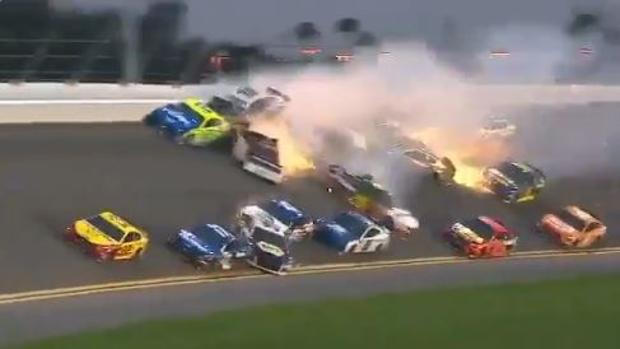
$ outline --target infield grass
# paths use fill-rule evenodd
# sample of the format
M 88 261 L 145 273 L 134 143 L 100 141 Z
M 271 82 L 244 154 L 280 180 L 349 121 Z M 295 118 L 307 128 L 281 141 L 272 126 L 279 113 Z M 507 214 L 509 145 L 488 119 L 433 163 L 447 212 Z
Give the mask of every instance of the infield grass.
M 388 294 L 362 299 L 331 300 L 318 302 L 268 306 L 236 311 L 222 312 L 200 318 L 181 320 L 155 321 L 126 326 L 118 329 L 47 340 L 27 345 L 22 348 L 102 349 L 143 348 L 155 349 L 260 348 L 314 349 L 323 348 L 402 348 L 447 349 L 474 348 L 502 348 L 589 349 L 620 348 L 620 274 L 567 280 L 434 290 L 399 294 Z

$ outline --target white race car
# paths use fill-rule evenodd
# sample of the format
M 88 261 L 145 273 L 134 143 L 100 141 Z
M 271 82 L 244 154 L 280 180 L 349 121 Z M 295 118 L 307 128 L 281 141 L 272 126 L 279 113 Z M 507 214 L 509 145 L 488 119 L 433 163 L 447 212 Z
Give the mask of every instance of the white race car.
M 291 240 L 296 241 L 300 240 L 313 231 L 314 224 L 311 218 L 298 208 L 291 203 L 285 200 L 270 200 L 258 204 L 254 204 L 243 207 L 238 213 L 236 219 L 236 223 L 241 233 L 250 239 L 252 233 L 256 227 L 272 231 L 278 234 L 285 236 Z
M 253 115 L 262 114 L 273 115 L 278 114 L 286 108 L 291 98 L 273 87 L 268 87 L 262 93 L 250 87 L 240 87 L 232 94 L 226 98 L 234 103 L 239 109 L 244 110 L 246 115 Z
M 479 131 L 481 137 L 486 138 L 496 137 L 499 138 L 509 138 L 515 135 L 517 128 L 515 124 L 511 123 L 508 119 L 500 117 L 489 117 L 485 122 Z
M 284 179 L 284 172 L 280 161 L 278 144 L 278 140 L 267 136 L 257 132 L 243 129 L 233 131 L 233 148 L 232 153 L 234 158 L 241 163 L 243 169 L 276 184 L 281 183 Z
M 314 239 L 338 251 L 343 254 L 348 253 L 372 253 L 386 250 L 389 246 L 390 242 L 390 231 L 386 228 L 375 223 L 367 217 L 355 212 L 345 212 L 335 216 L 331 219 L 321 219 L 317 221 L 314 234 Z

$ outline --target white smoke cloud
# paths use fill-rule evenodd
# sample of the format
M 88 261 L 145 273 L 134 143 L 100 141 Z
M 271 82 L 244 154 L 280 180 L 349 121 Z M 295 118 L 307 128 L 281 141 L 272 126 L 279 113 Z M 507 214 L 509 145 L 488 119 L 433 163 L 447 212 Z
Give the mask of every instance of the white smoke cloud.
M 497 161 L 513 156 L 519 160 L 532 161 L 544 169 L 548 165 L 553 175 L 574 175 L 574 171 L 586 171 L 598 165 L 604 166 L 601 156 L 588 156 L 588 151 L 596 152 L 598 148 L 585 145 L 589 141 L 583 137 L 584 145 L 578 148 L 581 159 L 588 158 L 587 167 L 583 161 L 569 156 L 558 157 L 558 149 L 571 140 L 562 137 L 562 134 L 579 134 L 578 123 L 572 122 L 557 126 L 557 123 L 548 121 L 542 123 L 534 117 L 527 117 L 531 112 L 524 108 L 537 100 L 534 83 L 526 101 L 511 90 L 493 89 L 493 95 L 488 94 L 489 87 L 481 88 L 479 80 L 441 62 L 432 50 L 421 42 L 388 44 L 384 49 L 392 54 L 381 58 L 378 64 L 360 63 L 343 69 L 309 68 L 291 75 L 291 73 L 265 72 L 251 79 L 251 84 L 260 87 L 271 85 L 280 88 L 292 97 L 292 102 L 286 114 L 288 126 L 300 144 L 310 145 L 311 152 L 339 153 L 339 149 L 316 137 L 315 129 L 344 130 L 350 128 L 367 135 L 376 134 L 375 122 L 378 119 L 397 119 L 405 130 L 427 131 L 435 128 L 437 143 L 442 148 L 436 150 L 440 154 L 449 150 L 452 155 L 456 151 L 472 151 L 464 146 L 475 143 L 478 136 L 477 132 L 484 118 L 499 112 L 515 116 L 526 133 L 536 129 L 535 136 L 524 138 L 528 147 L 515 147 L 515 153 L 499 151 Z M 557 65 L 564 57 L 567 41 L 555 32 L 531 40 L 532 45 L 527 45 L 526 38 L 535 34 L 532 28 L 507 28 L 505 33 L 499 33 L 492 38 L 526 53 L 518 55 L 518 61 L 503 73 L 503 82 L 550 82 Z M 382 153 L 340 158 L 342 163 L 357 172 L 370 172 L 395 193 L 403 193 L 411 189 L 413 179 L 396 164 L 394 159 Z M 547 137 L 545 130 L 554 131 L 554 127 L 567 127 L 563 132 L 549 132 Z M 491 148 L 477 150 L 480 154 L 491 153 Z M 580 166 L 573 166 L 576 161 L 582 161 Z M 525 149 L 525 152 L 516 152 L 516 148 Z M 548 151 L 550 143 L 555 151 Z M 527 84 L 523 88 L 527 92 Z

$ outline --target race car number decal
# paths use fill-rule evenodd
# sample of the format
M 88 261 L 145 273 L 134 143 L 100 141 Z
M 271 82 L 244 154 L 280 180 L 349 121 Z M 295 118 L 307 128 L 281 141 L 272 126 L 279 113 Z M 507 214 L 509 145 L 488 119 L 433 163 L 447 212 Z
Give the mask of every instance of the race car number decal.
M 117 252 L 117 255 L 130 255 L 134 248 L 132 245 L 126 245 L 120 247 Z

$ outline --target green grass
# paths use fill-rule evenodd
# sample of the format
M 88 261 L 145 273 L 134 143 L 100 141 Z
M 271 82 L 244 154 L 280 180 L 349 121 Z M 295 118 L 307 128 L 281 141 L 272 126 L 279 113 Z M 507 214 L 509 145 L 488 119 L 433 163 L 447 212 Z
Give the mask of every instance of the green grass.
M 52 339 L 27 345 L 23 348 L 77 348 L 81 349 L 112 348 L 188 349 L 223 348 L 285 348 L 289 349 L 318 348 L 433 348 L 502 348 L 589 349 L 620 348 L 620 274 L 548 282 L 462 288 L 384 295 L 364 299 L 332 300 L 319 302 L 260 307 L 238 311 L 223 312 L 200 318 L 146 322 L 113 330 Z

